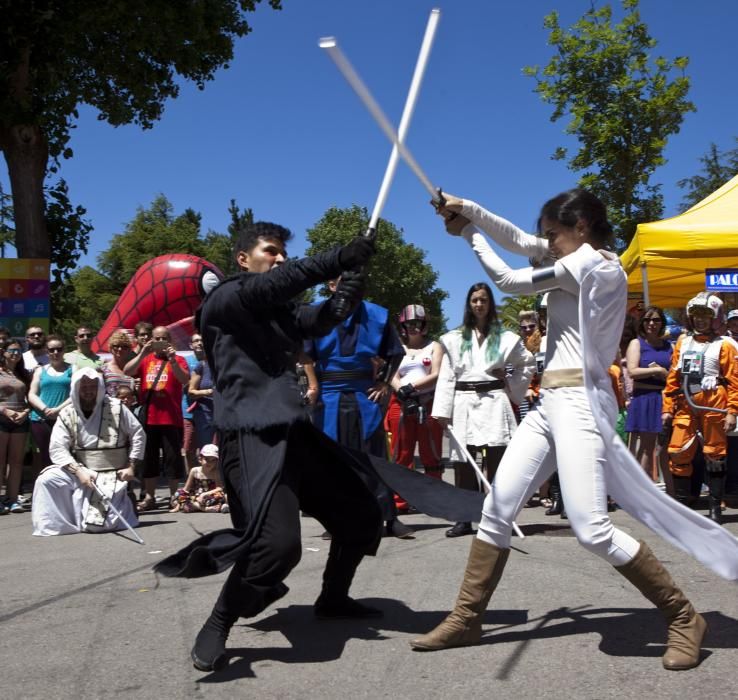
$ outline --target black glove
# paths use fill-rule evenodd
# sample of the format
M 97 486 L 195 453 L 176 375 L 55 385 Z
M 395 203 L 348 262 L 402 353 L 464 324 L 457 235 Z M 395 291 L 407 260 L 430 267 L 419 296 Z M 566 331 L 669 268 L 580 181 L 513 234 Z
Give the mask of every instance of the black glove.
M 374 240 L 366 236 L 356 236 L 351 242 L 341 248 L 339 255 L 339 264 L 343 270 L 353 270 L 361 268 L 368 263 L 371 257 L 375 252 L 375 247 Z
M 417 395 L 417 391 L 412 384 L 407 384 L 402 386 L 397 390 L 396 394 L 399 401 L 403 402 L 407 400 L 413 396 L 413 395 Z
M 347 299 L 352 307 L 356 305 L 362 299 L 365 289 L 366 277 L 364 273 L 350 270 L 346 270 L 341 276 L 335 294 L 336 297 Z

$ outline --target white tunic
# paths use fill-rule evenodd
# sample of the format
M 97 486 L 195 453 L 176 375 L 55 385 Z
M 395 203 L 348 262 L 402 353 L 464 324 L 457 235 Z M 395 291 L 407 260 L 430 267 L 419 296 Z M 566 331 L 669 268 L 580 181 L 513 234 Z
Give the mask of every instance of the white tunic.
M 503 446 L 508 444 L 517 425 L 511 402 L 519 403 L 525 394 L 535 369 L 534 359 L 524 346 L 519 336 L 508 331 L 501 332 L 498 356 L 490 361 L 486 356 L 489 336 L 480 344 L 473 339 L 470 351 L 462 353 L 461 346 L 463 341 L 461 330 L 457 329 L 442 336 L 441 343 L 445 349 L 435 393 L 432 416 L 450 418 L 454 434 L 467 445 L 482 446 Z M 496 380 L 492 373 L 496 369 L 504 370 L 506 365 L 513 366 L 513 372 L 507 381 L 508 390 L 501 389 L 484 392 L 456 391 L 456 381 L 483 382 Z M 449 457 L 454 461 L 463 461 L 464 457 L 453 444 Z
M 95 411 L 87 418 L 78 411 L 78 375 L 87 375 L 87 370 L 83 369 L 73 374 L 72 385 L 73 403 L 61 411 L 52 431 L 49 452 L 54 465 L 43 470 L 35 482 L 32 503 L 33 535 L 44 536 L 78 533 L 84 531 L 114 531 L 126 528 L 112 512 L 108 512 L 104 524 L 93 528 L 85 525 L 92 491 L 82 487 L 77 477 L 61 467 L 77 461 L 74 455 L 76 447 L 97 448 L 102 430 L 103 402 L 121 404 L 118 400 L 104 395 L 104 387 L 101 380 Z M 105 427 L 106 437 L 115 444 L 128 447 L 128 459 L 133 460 L 143 460 L 145 445 L 145 434 L 139 422 L 125 406 L 120 406 L 120 419 L 113 436 L 109 425 Z M 132 526 L 138 525 L 138 519 L 132 503 L 128 497 L 126 482 L 118 481 L 114 484 L 114 491 L 108 494 L 115 506 Z

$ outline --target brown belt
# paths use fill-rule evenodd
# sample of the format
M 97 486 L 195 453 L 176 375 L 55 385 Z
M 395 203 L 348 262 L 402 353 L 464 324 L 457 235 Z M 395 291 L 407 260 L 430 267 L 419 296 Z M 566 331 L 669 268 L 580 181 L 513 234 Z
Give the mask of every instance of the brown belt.
M 543 374 L 540 385 L 542 389 L 549 389 L 569 387 L 577 387 L 584 386 L 583 371 L 581 368 L 552 370 L 546 369 Z

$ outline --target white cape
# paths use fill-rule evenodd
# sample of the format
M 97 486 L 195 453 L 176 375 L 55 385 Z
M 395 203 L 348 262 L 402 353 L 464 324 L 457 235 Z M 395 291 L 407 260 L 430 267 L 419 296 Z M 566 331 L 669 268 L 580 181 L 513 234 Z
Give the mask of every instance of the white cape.
M 586 245 L 579 249 L 583 254 L 568 256 L 567 268 L 580 283 L 579 319 L 583 354 L 585 387 L 594 419 L 604 441 L 607 452 L 606 480 L 608 492 L 624 510 L 675 546 L 685 551 L 725 579 L 738 581 L 738 539 L 727 530 L 706 517 L 693 511 L 659 490 L 647 476 L 615 431 L 618 410 L 608 371 L 611 358 L 601 349 L 618 347 L 622 330 L 621 324 L 612 321 L 622 319 L 627 300 L 627 284 L 625 275 L 616 257 L 606 253 L 597 253 Z

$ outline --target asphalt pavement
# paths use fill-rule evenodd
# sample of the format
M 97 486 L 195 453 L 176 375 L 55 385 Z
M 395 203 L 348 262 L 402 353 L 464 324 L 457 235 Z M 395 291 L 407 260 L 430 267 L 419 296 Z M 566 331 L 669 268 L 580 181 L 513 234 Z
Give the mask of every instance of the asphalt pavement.
M 240 621 L 230 634 L 228 666 L 213 675 L 194 670 L 188 652 L 220 589 L 225 575 L 187 580 L 156 578 L 150 566 L 201 533 L 229 525 L 229 517 L 221 514 L 170 514 L 164 509 L 142 515 L 143 547 L 121 534 L 31 537 L 30 513 L 0 517 L 0 687 L 6 697 L 95 699 L 100 698 L 397 698 L 409 699 L 503 697 L 507 699 L 546 698 L 735 698 L 738 694 L 738 587 L 723 580 L 619 510 L 612 514 L 615 524 L 639 539 L 644 537 L 709 623 L 704 659 L 698 668 L 685 672 L 667 672 L 660 665 L 666 630 L 660 615 L 617 571 L 580 548 L 565 520 L 545 516 L 543 507 L 525 508 L 518 521 L 527 537 L 513 539 L 514 549 L 503 578 L 485 616 L 484 638 L 479 646 L 431 653 L 412 652 L 407 641 L 438 624 L 454 603 L 471 540 L 445 538 L 447 523 L 415 513 L 402 519 L 417 531 L 414 540 L 383 539 L 377 556 L 363 560 L 351 593 L 384 610 L 383 619 L 364 622 L 314 620 L 312 612 L 329 544 L 320 538 L 323 527 L 311 518 L 302 518 L 303 557 L 287 581 L 291 589 L 288 595 L 255 619 Z M 725 527 L 738 536 L 738 510 L 727 510 Z

